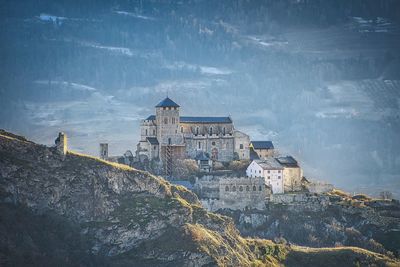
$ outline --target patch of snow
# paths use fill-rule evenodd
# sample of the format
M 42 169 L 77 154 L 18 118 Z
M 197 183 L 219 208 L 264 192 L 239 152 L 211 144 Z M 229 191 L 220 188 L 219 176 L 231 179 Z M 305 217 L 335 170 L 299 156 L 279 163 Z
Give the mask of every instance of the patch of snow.
M 70 87 L 71 89 L 89 91 L 96 91 L 98 90 L 94 88 L 89 86 L 75 83 L 64 81 L 53 81 L 41 80 L 37 80 L 32 83 L 46 85 L 52 84 L 50 85 L 57 85 Z
M 236 34 L 239 32 L 238 28 L 232 25 L 221 20 L 218 24 L 222 26 L 224 28 L 225 32 L 229 33 Z
M 378 17 L 375 19 L 367 19 L 360 17 L 351 17 L 350 28 L 351 29 L 357 31 L 361 33 L 389 33 L 399 32 L 400 31 L 399 26 L 393 23 L 387 19 L 382 17 Z
M 212 67 L 200 66 L 200 69 L 203 74 L 218 75 L 228 75 L 232 73 L 230 70 L 218 68 Z
M 60 25 L 64 22 L 63 21 L 67 19 L 66 17 L 55 16 L 53 15 L 43 13 L 38 16 L 38 18 L 41 20 L 47 22 L 51 22 L 55 24 Z
M 151 17 L 142 15 L 135 13 L 124 11 L 114 11 L 114 13 L 121 15 L 128 16 L 140 19 L 147 20 L 157 20 L 153 17 Z
M 264 47 L 280 47 L 288 45 L 288 41 L 277 40 L 274 38 L 270 36 L 247 36 L 245 37 L 251 41 L 251 42 L 261 46 Z
M 124 47 L 120 47 L 106 46 L 90 43 L 84 42 L 80 42 L 81 45 L 88 47 L 96 48 L 97 49 L 101 49 L 109 51 L 113 53 L 119 54 L 131 57 L 135 55 L 134 54 L 131 50 L 131 49 Z
M 207 75 L 228 75 L 232 74 L 232 71 L 228 69 L 224 68 L 220 68 L 208 66 L 204 66 L 192 64 L 184 63 L 186 62 L 175 62 L 171 64 L 165 66 L 165 68 L 172 70 L 186 70 L 194 72 L 198 71 L 202 74 Z

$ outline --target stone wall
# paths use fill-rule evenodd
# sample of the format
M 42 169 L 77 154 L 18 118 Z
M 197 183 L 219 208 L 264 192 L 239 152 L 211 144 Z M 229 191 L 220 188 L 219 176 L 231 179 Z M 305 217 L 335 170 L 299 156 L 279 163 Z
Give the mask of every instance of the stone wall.
M 293 193 L 291 194 L 286 194 L 270 195 L 268 203 L 270 205 L 279 204 L 289 206 L 291 209 L 299 211 L 299 212 L 309 210 L 314 211 L 323 210 L 327 208 L 330 202 L 329 196 L 324 195 L 320 195 L 305 193 Z
M 220 176 L 222 177 L 207 175 L 209 176 L 204 176 L 198 179 L 195 184 L 195 191 L 199 196 L 205 208 L 211 211 L 215 211 L 219 209 L 226 208 L 236 210 L 242 210 L 247 208 L 254 209 L 259 209 L 261 210 L 265 208 L 265 204 L 267 192 L 264 182 L 262 178 L 236 177 Z
M 237 153 L 238 159 L 241 160 L 246 160 L 250 159 L 250 151 L 249 147 L 250 143 L 250 137 L 246 134 L 240 131 L 236 130 L 234 132 L 234 152 Z
M 204 136 L 194 136 L 185 138 L 186 146 L 186 152 L 188 157 L 193 158 L 201 151 L 208 153 L 211 157 L 216 156 L 217 161 L 227 162 L 233 160 L 234 152 L 234 140 L 232 136 L 221 136 L 215 135 L 211 136 L 208 135 Z
M 183 144 L 183 136 L 179 129 L 180 129 L 179 124 L 180 126 L 179 108 L 171 107 L 157 107 L 156 110 L 157 137 L 160 145 L 167 145 L 170 143 L 174 145 L 178 145 Z
M 328 192 L 334 189 L 334 186 L 331 184 L 326 183 L 322 182 L 311 182 L 308 184 L 306 184 L 307 189 L 312 193 L 319 193 L 319 194 Z

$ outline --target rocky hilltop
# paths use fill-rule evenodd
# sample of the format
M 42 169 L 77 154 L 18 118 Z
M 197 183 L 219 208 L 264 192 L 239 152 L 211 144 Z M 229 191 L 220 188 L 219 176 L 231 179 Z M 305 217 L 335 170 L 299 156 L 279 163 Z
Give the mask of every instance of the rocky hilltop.
M 286 203 L 268 203 L 265 210 L 247 210 L 243 211 L 219 210 L 218 213 L 232 217 L 241 234 L 248 237 L 252 237 L 272 239 L 276 238 L 282 242 L 287 242 L 304 246 L 317 247 L 352 246 L 364 248 L 378 253 L 399 256 L 400 250 L 400 204 L 398 200 L 373 199 L 365 195 L 359 195 L 351 196 L 337 189 L 322 195 L 311 195 L 307 201 Z M 288 198 L 297 194 L 288 194 Z
M 347 247 L 314 249 L 273 243 L 272 241 L 256 239 L 248 239 L 241 237 L 232 220 L 227 217 L 208 212 L 202 208 L 196 196 L 183 188 L 171 185 L 163 179 L 138 170 L 104 161 L 92 157 L 71 152 L 64 155 L 54 148 L 36 144 L 16 135 L 0 130 L 0 266 L 53 266 L 58 264 L 64 266 L 260 266 L 273 266 L 354 266 L 398 266 L 400 262 L 394 258 L 359 248 Z

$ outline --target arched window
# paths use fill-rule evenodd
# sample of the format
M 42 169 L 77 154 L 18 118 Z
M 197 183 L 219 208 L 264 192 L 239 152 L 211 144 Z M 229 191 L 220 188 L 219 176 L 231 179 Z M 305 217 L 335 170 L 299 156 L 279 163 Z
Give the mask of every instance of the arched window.
M 172 124 L 175 124 L 175 118 L 172 118 Z
M 148 134 L 148 130 L 146 128 L 145 133 L 146 137 Z
M 225 191 L 229 191 L 229 186 L 226 186 L 225 189 Z
M 239 191 L 242 192 L 243 191 L 243 187 L 241 186 L 239 186 Z
M 199 127 L 196 127 L 196 132 L 195 132 L 197 136 L 199 133 Z
M 253 186 L 253 191 L 256 191 L 256 186 Z
M 226 133 L 226 129 L 227 128 L 223 127 L 223 135 L 227 134 Z
M 250 191 L 250 190 L 249 186 L 246 186 L 246 191 Z
M 262 191 L 262 186 L 260 184 L 259 189 L 259 191 Z
M 213 133 L 213 129 L 214 128 L 210 127 L 209 132 L 210 135 L 214 134 Z
M 164 124 L 168 124 L 168 118 L 164 118 Z
M 232 189 L 233 192 L 237 191 L 236 190 L 236 186 L 233 186 Z
M 198 142 L 198 149 L 201 149 L 201 142 Z

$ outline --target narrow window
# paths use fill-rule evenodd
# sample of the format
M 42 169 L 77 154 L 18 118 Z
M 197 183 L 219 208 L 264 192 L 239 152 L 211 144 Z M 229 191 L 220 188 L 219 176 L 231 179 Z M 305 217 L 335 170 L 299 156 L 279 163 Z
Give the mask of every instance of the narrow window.
M 239 186 L 239 191 L 242 192 L 243 191 L 243 187 L 241 186 Z
M 213 129 L 214 128 L 210 127 L 209 134 L 212 135 L 213 133 Z
M 164 118 L 164 124 L 168 124 L 168 118 Z
M 175 124 L 175 118 L 172 118 L 172 124 Z
M 171 138 L 168 138 L 168 143 L 170 146 L 171 142 Z
M 253 186 L 253 191 L 256 191 L 256 186 Z
M 146 128 L 145 133 L 146 137 L 148 134 L 148 130 Z
M 227 134 L 226 133 L 226 129 L 227 128 L 223 127 L 223 135 Z
M 156 150 L 156 146 L 154 146 L 154 150 Z
M 236 186 L 233 186 L 232 189 L 233 192 L 237 191 L 236 190 Z
M 259 191 L 262 191 L 262 186 L 260 184 L 259 189 Z
M 240 149 L 243 149 L 243 144 L 240 144 Z
M 201 142 L 198 142 L 198 148 L 201 149 Z
M 181 127 L 181 133 L 183 133 L 183 127 Z
M 156 135 L 156 130 L 153 130 L 153 135 Z
M 200 134 L 199 133 L 199 127 L 196 127 L 196 135 Z

